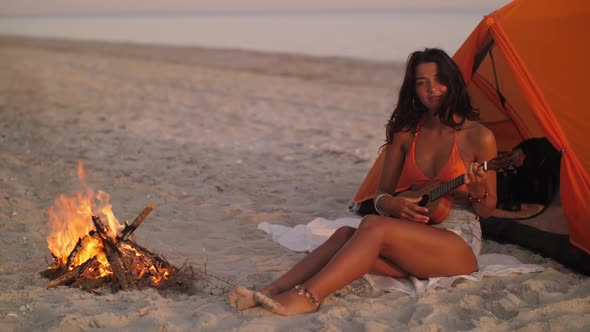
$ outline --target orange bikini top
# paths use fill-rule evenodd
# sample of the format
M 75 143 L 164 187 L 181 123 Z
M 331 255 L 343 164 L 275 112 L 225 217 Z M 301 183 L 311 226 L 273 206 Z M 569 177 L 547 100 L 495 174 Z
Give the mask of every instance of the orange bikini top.
M 410 188 L 414 184 L 419 186 L 427 183 L 432 180 L 437 180 L 443 183 L 451 180 L 466 173 L 466 169 L 459 152 L 456 140 L 456 131 L 454 134 L 454 141 L 451 154 L 449 159 L 437 175 L 432 179 L 426 176 L 418 167 L 415 160 L 415 150 L 416 142 L 419 136 L 421 124 L 418 127 L 409 151 L 406 156 L 401 174 L 396 187 L 396 193 Z M 463 185 L 456 189 L 467 192 L 465 185 Z

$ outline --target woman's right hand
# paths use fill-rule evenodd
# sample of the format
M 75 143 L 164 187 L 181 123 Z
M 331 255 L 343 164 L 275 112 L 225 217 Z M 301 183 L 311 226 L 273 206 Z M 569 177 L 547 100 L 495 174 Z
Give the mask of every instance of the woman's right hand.
M 428 208 L 417 205 L 422 200 L 421 196 L 416 198 L 395 196 L 390 199 L 388 203 L 390 211 L 395 211 L 392 215 L 396 216 L 400 219 L 414 222 L 423 223 L 428 223 L 430 219 L 428 215 Z

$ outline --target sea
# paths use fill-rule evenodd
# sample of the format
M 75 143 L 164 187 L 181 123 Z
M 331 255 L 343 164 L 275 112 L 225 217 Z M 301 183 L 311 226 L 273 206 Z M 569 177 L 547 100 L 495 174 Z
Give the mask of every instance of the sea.
M 260 12 L 234 12 L 178 13 L 156 14 L 152 13 L 136 14 L 89 14 L 0 16 L 0 35 L 11 35 L 84 40 L 97 40 L 135 43 L 251 50 L 324 56 L 344 57 L 380 61 L 405 61 L 410 52 L 428 47 L 439 47 L 453 54 L 490 10 L 444 10 L 436 11 L 430 10 L 336 11 Z

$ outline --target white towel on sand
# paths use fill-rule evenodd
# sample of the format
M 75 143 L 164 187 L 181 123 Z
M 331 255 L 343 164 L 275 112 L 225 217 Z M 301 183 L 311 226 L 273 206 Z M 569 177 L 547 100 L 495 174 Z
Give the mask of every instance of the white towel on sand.
M 478 271 L 468 275 L 462 275 L 447 277 L 431 278 L 427 280 L 418 279 L 414 277 L 404 278 L 394 278 L 368 274 L 364 278 L 374 287 L 384 290 L 398 290 L 412 296 L 418 296 L 424 293 L 428 288 L 443 288 L 450 287 L 454 281 L 461 278 L 479 282 L 485 276 L 505 276 L 511 273 L 526 273 L 543 271 L 543 266 L 531 264 L 523 264 L 512 256 L 500 254 L 483 254 L 478 257 L 479 267 Z M 313 220 L 306 225 L 298 225 L 293 228 L 264 222 L 259 224 L 258 228 L 271 235 L 273 240 L 291 250 L 302 252 L 313 250 L 327 240 L 336 229 L 342 226 L 358 227 L 361 218 L 341 218 L 334 220 L 329 220 L 319 217 Z

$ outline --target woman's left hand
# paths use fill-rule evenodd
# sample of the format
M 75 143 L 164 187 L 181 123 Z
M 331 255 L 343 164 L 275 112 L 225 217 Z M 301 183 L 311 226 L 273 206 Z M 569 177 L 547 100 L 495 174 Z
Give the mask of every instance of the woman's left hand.
M 481 164 L 474 162 L 467 168 L 467 172 L 465 175 L 465 183 L 471 196 L 477 198 L 484 197 L 486 194 L 486 172 Z

